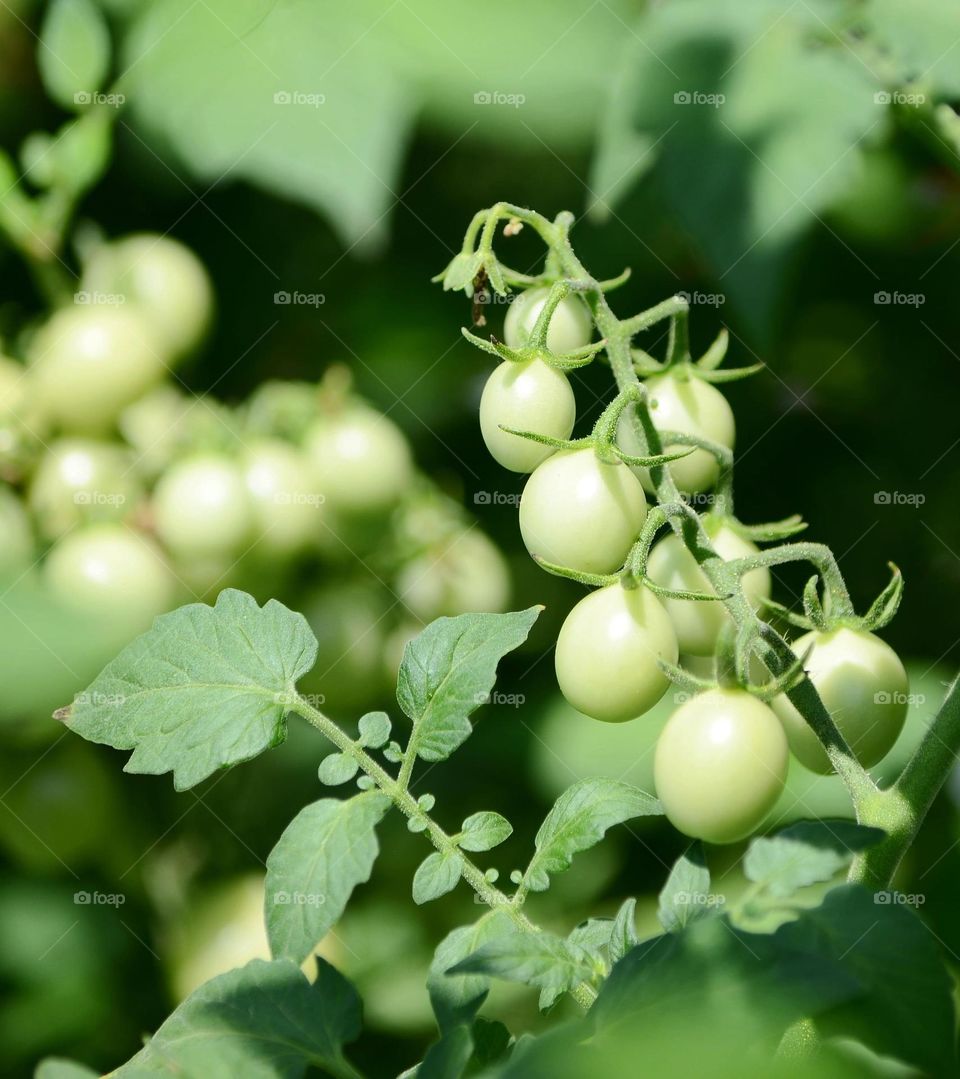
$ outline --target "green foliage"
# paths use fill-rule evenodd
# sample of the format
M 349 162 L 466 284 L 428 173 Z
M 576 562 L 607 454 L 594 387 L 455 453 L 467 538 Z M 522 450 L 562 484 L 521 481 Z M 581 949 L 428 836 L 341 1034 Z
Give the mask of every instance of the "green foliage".
M 346 1066 L 342 1048 L 358 1036 L 361 1024 L 360 1002 L 352 985 L 323 960 L 318 958 L 318 978 L 312 986 L 293 962 L 287 960 L 257 961 L 211 980 L 184 1001 L 159 1028 L 141 1052 L 114 1073 L 120 1079 L 161 1074 L 203 1075 L 215 1079 L 225 1079 L 240 1074 L 256 1079 L 298 1079 L 313 1065 L 341 1075 Z
M 450 932 L 436 948 L 427 983 L 431 1001 L 441 1032 L 462 1023 L 471 1021 L 489 992 L 490 978 L 481 973 L 453 974 L 448 973 L 454 966 L 489 942 L 512 933 L 513 924 L 508 916 L 500 910 L 486 913 L 474 924 L 457 928 Z
M 505 841 L 512 833 L 513 829 L 509 822 L 500 814 L 490 811 L 481 811 L 468 817 L 463 821 L 461 831 L 456 838 L 459 847 L 464 850 L 474 852 L 488 851 Z
M 93 94 L 101 90 L 110 65 L 111 47 L 109 31 L 101 10 L 93 0 L 53 0 L 47 9 L 41 30 L 38 63 L 46 90 L 58 104 L 71 110 L 77 110 L 90 103 Z
M 675 932 L 711 912 L 712 907 L 708 905 L 710 885 L 710 874 L 704 859 L 702 847 L 697 843 L 690 847 L 675 863 L 659 896 L 658 916 L 661 924 L 667 932 Z
M 184 790 L 206 778 L 217 769 L 250 759 L 285 739 L 285 719 L 297 679 L 312 667 L 317 644 L 303 616 L 293 613 L 273 599 L 260 608 L 251 596 L 229 589 L 221 593 L 214 607 L 195 603 L 158 618 L 151 629 L 127 646 L 61 716 L 70 728 L 88 740 L 134 751 L 124 767 L 128 772 L 156 774 L 173 771 L 175 789 Z
M 392 804 L 389 797 L 377 791 L 366 791 L 346 800 L 324 799 L 305 807 L 287 827 L 268 858 L 266 885 L 266 924 L 272 952 L 277 957 L 302 962 L 340 917 L 356 885 L 368 880 L 378 851 L 375 828 Z
M 427 856 L 417 869 L 413 878 L 412 893 L 414 900 L 418 905 L 440 897 L 455 889 L 461 877 L 463 862 L 461 856 L 453 851 L 436 851 Z
M 830 880 L 850 864 L 855 854 L 874 845 L 884 838 L 884 833 L 879 829 L 862 826 L 849 821 L 818 821 L 799 821 L 768 838 L 762 837 L 753 840 L 744 858 L 744 872 L 748 879 L 763 887 L 771 896 L 788 897 L 798 890 L 809 885 Z
M 471 732 L 469 715 L 487 701 L 495 680 L 497 665 L 504 654 L 514 649 L 525 640 L 541 609 L 534 607 L 522 612 L 506 614 L 470 614 L 436 620 L 408 644 L 404 651 L 398 678 L 397 699 L 404 712 L 414 723 L 407 751 L 431 762 L 445 759 L 466 740 Z
M 594 966 L 587 951 L 579 945 L 546 932 L 533 933 L 513 932 L 490 941 L 451 968 L 452 974 L 483 974 L 551 991 L 565 991 L 591 978 L 594 973 Z
M 569 788 L 556 802 L 538 831 L 535 840 L 536 851 L 523 876 L 523 886 L 533 891 L 543 891 L 549 887 L 549 875 L 569 868 L 573 855 L 596 844 L 610 827 L 636 817 L 659 814 L 662 810 L 657 800 L 639 789 L 615 780 L 598 778 L 580 781 Z

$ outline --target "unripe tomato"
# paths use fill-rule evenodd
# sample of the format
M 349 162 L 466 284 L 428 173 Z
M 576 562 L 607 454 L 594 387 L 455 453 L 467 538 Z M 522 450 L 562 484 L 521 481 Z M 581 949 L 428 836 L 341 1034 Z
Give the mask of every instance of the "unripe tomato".
M 16 577 L 30 566 L 34 557 L 34 544 L 29 519 L 21 501 L 13 490 L 0 483 L 0 584 Z
M 660 431 L 674 431 L 704 438 L 733 450 L 735 437 L 735 424 L 732 410 L 722 393 L 706 381 L 693 375 L 685 379 L 673 372 L 647 378 L 645 385 L 649 395 L 649 406 L 655 427 Z M 707 490 L 715 484 L 719 474 L 719 465 L 715 458 L 705 450 L 698 450 L 669 465 L 670 473 L 681 492 L 695 493 Z M 625 452 L 634 456 L 642 456 L 631 410 L 626 409 L 618 427 L 618 443 Z M 637 468 L 636 472 L 646 490 L 652 493 L 654 489 L 648 469 Z M 680 452 L 688 447 L 675 444 L 664 446 L 664 452 Z
M 52 443 L 37 467 L 30 484 L 28 502 L 42 535 L 51 539 L 58 538 L 83 521 L 122 519 L 133 510 L 142 494 L 142 486 L 136 473 L 133 455 L 121 445 L 93 439 L 69 438 Z
M 493 458 L 504 467 L 517 472 L 529 472 L 556 451 L 551 447 L 504 431 L 501 427 L 536 433 L 558 439 L 569 439 L 576 417 L 576 401 L 566 375 L 538 358 L 524 363 L 505 361 L 497 367 L 486 382 L 480 401 L 480 424 L 484 441 Z
M 731 843 L 746 837 L 760 825 L 779 797 L 785 785 L 789 760 L 787 740 L 776 714 L 766 705 L 742 689 L 713 689 L 699 694 L 680 705 L 668 721 L 657 743 L 654 766 L 656 791 L 672 824 L 688 836 L 719 844 Z
M 500 612 L 506 609 L 510 593 L 510 575 L 504 557 L 488 536 L 476 529 L 456 532 L 401 568 L 396 581 L 396 593 L 408 610 L 424 622 L 446 615 L 452 616 L 472 612 Z
M 124 526 L 115 524 L 98 524 L 76 530 L 59 541 L 50 551 L 43 565 L 44 577 L 49 587 L 61 602 L 129 632 L 138 632 L 148 627 L 154 617 L 170 608 L 175 598 L 175 581 L 161 554 L 151 542 Z
M 253 510 L 244 477 L 238 466 L 225 456 L 210 454 L 185 459 L 175 464 L 162 476 L 155 489 L 152 508 L 156 533 L 167 548 L 177 556 L 217 558 L 224 555 L 241 553 L 242 547 L 251 541 L 254 519 Z
M 519 518 L 522 537 L 529 552 L 549 562 L 586 573 L 610 573 L 620 568 L 643 525 L 647 510 L 643 488 L 628 466 L 602 462 L 591 447 L 558 452 L 539 465 L 527 481 L 520 500 Z
M 84 268 L 82 288 L 92 294 L 101 293 L 123 295 L 127 304 L 136 306 L 150 321 L 172 356 L 181 356 L 197 346 L 208 328 L 213 308 L 213 295 L 211 283 L 203 264 L 189 248 L 172 238 L 156 234 L 145 233 L 130 235 L 99 247 L 93 252 Z
M 118 428 L 124 439 L 135 451 L 138 469 L 144 476 L 153 479 L 160 475 L 169 465 L 176 453 L 178 446 L 186 442 L 188 434 L 187 425 L 197 415 L 187 397 L 171 383 L 163 382 L 123 410 L 118 419 Z
M 341 413 L 319 418 L 306 434 L 305 449 L 313 468 L 315 489 L 326 498 L 334 512 L 359 513 L 382 511 L 398 499 L 411 480 L 414 468 L 405 435 L 387 417 L 358 404 Z
M 244 454 L 244 478 L 252 505 L 256 532 L 259 537 L 257 552 L 284 554 L 301 551 L 316 537 L 321 526 L 322 497 L 314 491 L 314 477 L 309 462 L 301 451 L 278 439 L 260 439 L 251 444 Z
M 593 325 L 589 308 L 579 296 L 567 295 L 557 305 L 549 324 L 546 343 L 549 350 L 554 353 L 570 352 L 586 346 L 591 340 Z M 504 342 L 511 348 L 517 349 L 525 346 L 549 294 L 549 287 L 535 287 L 519 293 L 509 306 L 504 323 Z
M 561 627 L 555 650 L 555 666 L 559 686 L 564 696 L 573 707 L 591 717 L 606 722 L 622 722 L 638 717 L 653 707 L 671 684 L 658 665 L 659 660 L 676 663 L 678 656 L 677 641 L 669 618 L 662 605 L 648 589 L 641 587 L 628 589 L 617 583 L 590 593 L 573 607 Z
M 665 598 L 663 602 L 675 628 L 681 652 L 697 656 L 709 656 L 713 654 L 720 631 L 731 619 L 722 602 Z M 666 588 L 716 594 L 705 574 L 677 534 L 670 532 L 652 548 L 647 565 L 648 576 L 654 583 Z M 703 520 L 715 550 L 725 561 L 758 554 L 758 548 L 725 523 L 719 523 L 707 516 Z M 746 573 L 742 580 L 745 597 L 757 611 L 771 592 L 770 572 L 765 566 Z
M 908 678 L 902 663 L 891 647 L 871 632 L 841 628 L 830 632 L 810 631 L 791 644 L 798 657 L 813 644 L 813 650 L 806 664 L 806 670 L 836 725 L 861 764 L 868 768 L 878 763 L 892 748 L 902 730 L 907 711 Z M 825 750 L 814 732 L 786 696 L 782 695 L 771 703 L 782 722 L 793 753 L 804 766 L 817 773 L 828 774 L 833 770 Z
M 17 419 L 23 412 L 27 396 L 28 380 L 26 370 L 23 365 L 10 358 L 0 355 L 0 424 Z
M 110 427 L 125 406 L 140 396 L 162 377 L 165 369 L 165 351 L 157 341 L 151 324 L 134 311 L 118 307 L 95 305 L 64 308 L 56 312 L 37 333 L 30 345 L 31 374 L 38 406 L 56 425 L 69 432 L 98 432 Z

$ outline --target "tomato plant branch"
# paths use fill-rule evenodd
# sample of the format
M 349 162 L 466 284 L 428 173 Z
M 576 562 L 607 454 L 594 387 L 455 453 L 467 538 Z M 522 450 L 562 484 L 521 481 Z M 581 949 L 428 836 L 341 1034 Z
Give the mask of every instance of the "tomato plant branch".
M 533 933 L 540 932 L 540 928 L 525 915 L 521 908 L 524 896 L 508 896 L 488 880 L 481 869 L 467 857 L 450 835 L 442 829 L 420 805 L 406 787 L 415 753 L 410 754 L 410 745 L 404 760 L 406 780 L 403 769 L 395 779 L 355 741 L 334 722 L 298 694 L 292 692 L 287 707 L 318 730 L 343 753 L 354 759 L 359 767 L 394 804 L 407 819 L 416 822 L 441 854 L 458 858 L 461 876 L 491 910 L 503 910 L 520 930 Z M 582 1008 L 589 1009 L 598 994 L 590 984 L 582 983 L 571 989 L 571 994 Z

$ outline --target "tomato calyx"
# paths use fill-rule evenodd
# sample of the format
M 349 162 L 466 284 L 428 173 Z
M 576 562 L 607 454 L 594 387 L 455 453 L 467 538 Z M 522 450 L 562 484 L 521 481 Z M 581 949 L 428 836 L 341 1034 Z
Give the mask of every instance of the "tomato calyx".
M 607 341 L 603 339 L 571 351 L 559 353 L 552 352 L 545 345 L 539 346 L 529 343 L 518 348 L 511 348 L 491 334 L 489 339 L 482 338 L 463 327 L 461 332 L 465 339 L 483 351 L 500 359 L 523 364 L 538 359 L 561 372 L 571 370 L 588 365 L 607 346 Z

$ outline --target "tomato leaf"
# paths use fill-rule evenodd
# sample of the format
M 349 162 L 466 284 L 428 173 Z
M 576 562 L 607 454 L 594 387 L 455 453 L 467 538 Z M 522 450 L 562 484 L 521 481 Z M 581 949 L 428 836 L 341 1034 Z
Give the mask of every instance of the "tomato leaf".
M 111 1075 L 121 1079 L 134 1079 L 151 1074 L 203 1076 L 207 1079 L 229 1079 L 240 1074 L 247 1079 L 300 1079 L 311 1065 L 339 1074 L 348 1069 L 342 1047 L 360 1035 L 362 1007 L 353 985 L 318 956 L 318 978 L 312 986 L 295 964 L 287 960 L 254 960 L 240 968 L 214 978 L 192 993 L 166 1020 L 138 1054 Z
M 91 741 L 134 752 L 125 764 L 125 772 L 153 774 L 172 772 L 176 790 L 191 788 L 219 768 L 245 761 L 282 742 L 286 735 L 287 702 L 293 698 L 296 680 L 310 669 L 316 654 L 316 641 L 304 618 L 271 599 L 261 609 L 251 596 L 230 588 L 220 593 L 214 607 L 195 603 L 156 618 L 152 628 L 129 644 L 67 709 L 58 714 L 72 730 Z
M 324 758 L 318 769 L 318 777 L 324 785 L 335 786 L 343 784 L 354 778 L 359 768 L 358 762 L 350 755 L 343 753 L 333 753 Z
M 636 898 L 629 898 L 623 903 L 615 917 L 608 946 L 608 952 L 611 966 L 615 965 L 624 955 L 638 943 L 638 938 L 636 928 Z
M 461 960 L 478 949 L 486 942 L 513 931 L 514 925 L 509 916 L 502 911 L 493 911 L 486 914 L 475 923 L 452 930 L 436 948 L 427 981 L 431 1003 L 441 1031 L 445 1031 L 456 1025 L 471 1021 L 485 999 L 490 988 L 490 979 L 482 974 L 449 974 L 450 970 Z
M 707 903 L 710 896 L 710 875 L 705 863 L 702 848 L 699 843 L 694 843 L 675 863 L 659 896 L 658 919 L 666 932 L 675 932 L 695 920 L 704 916 L 714 908 Z
M 50 1057 L 45 1059 L 39 1063 L 34 1074 L 34 1079 L 97 1079 L 100 1073 L 92 1070 L 83 1065 L 67 1059 Z
M 541 608 L 533 607 L 525 611 L 505 614 L 480 613 L 438 618 L 408 643 L 404 651 L 398 677 L 397 701 L 414 724 L 407 752 L 414 752 L 426 761 L 438 761 L 446 758 L 467 739 L 472 730 L 469 715 L 488 700 L 495 681 L 497 666 L 503 655 L 519 646 L 526 638 Z
M 802 821 L 788 827 L 771 837 L 760 837 L 751 842 L 743 862 L 744 873 L 750 881 L 762 884 L 774 896 L 787 897 L 807 885 L 828 881 L 851 863 L 855 853 L 876 844 L 884 838 L 885 833 L 880 829 L 863 826 L 850 821 L 837 820 L 833 821 Z
M 460 881 L 463 864 L 460 854 L 435 851 L 426 857 L 416 870 L 412 884 L 412 893 L 415 903 L 421 904 L 440 897 L 452 891 Z
M 588 979 L 595 973 L 594 964 L 586 950 L 578 945 L 547 932 L 529 932 L 517 930 L 488 942 L 451 968 L 451 973 L 480 973 L 550 991 L 563 992 Z
M 549 875 L 568 869 L 574 854 L 593 846 L 602 839 L 608 828 L 635 817 L 662 814 L 662 806 L 656 798 L 631 785 L 610 778 L 598 777 L 579 781 L 566 790 L 558 799 L 543 822 L 535 838 L 536 851 L 524 874 L 523 883 L 529 890 L 542 891 L 549 887 Z
M 463 821 L 461 832 L 457 840 L 459 846 L 464 850 L 474 852 L 488 851 L 505 841 L 513 832 L 512 825 L 501 815 L 492 811 L 480 811 L 469 816 Z
M 110 35 L 104 16 L 93 0 L 54 0 L 48 5 L 41 30 L 37 61 L 44 87 L 52 98 L 64 108 L 75 110 L 91 102 L 93 94 L 101 89 L 109 68 L 111 53 Z
M 284 831 L 267 860 L 265 915 L 269 942 L 274 956 L 301 963 L 339 919 L 355 886 L 368 880 L 379 849 L 375 829 L 391 805 L 390 797 L 377 791 L 367 791 L 346 800 L 323 799 L 303 808 Z

